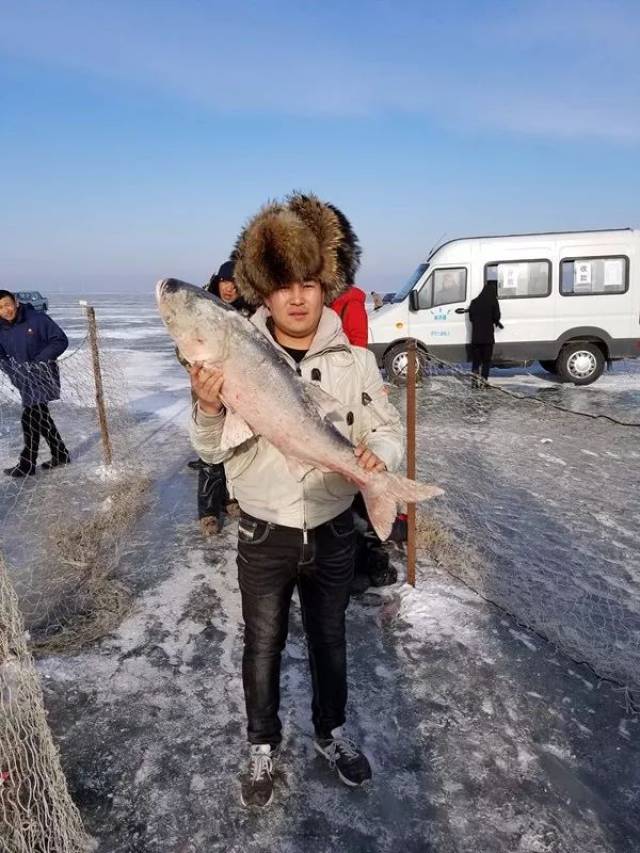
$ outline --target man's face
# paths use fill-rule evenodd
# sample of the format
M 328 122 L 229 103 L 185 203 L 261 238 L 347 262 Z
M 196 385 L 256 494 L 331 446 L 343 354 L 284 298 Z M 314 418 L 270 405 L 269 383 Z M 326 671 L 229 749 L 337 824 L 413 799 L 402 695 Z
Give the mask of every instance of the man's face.
M 5 295 L 0 301 L 0 319 L 13 323 L 17 313 L 17 304 L 13 298 Z
M 226 303 L 231 303 L 237 299 L 238 293 L 235 283 L 229 280 L 222 280 L 219 284 L 219 290 L 220 298 Z
M 276 328 L 294 338 L 306 338 L 314 334 L 319 324 L 323 308 L 324 298 L 323 287 L 317 282 L 311 281 L 301 283 L 297 282 L 277 290 L 269 297 L 264 300 L 270 311 Z

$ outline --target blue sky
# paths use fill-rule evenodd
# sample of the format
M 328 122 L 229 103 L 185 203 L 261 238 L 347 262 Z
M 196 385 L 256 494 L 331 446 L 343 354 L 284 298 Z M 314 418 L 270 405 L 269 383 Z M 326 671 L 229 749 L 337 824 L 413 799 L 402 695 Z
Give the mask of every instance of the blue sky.
M 226 256 L 244 220 L 266 200 L 296 189 L 311 190 L 345 209 L 361 239 L 365 253 L 359 283 L 367 289 L 394 289 L 441 235 L 640 225 L 640 2 L 636 0 L 537 2 L 359 2 L 219 2 L 160 0 L 137 2 L 0 1 L 0 285 L 16 289 L 33 285 L 51 291 L 149 291 L 157 278 L 170 275 L 201 283 Z

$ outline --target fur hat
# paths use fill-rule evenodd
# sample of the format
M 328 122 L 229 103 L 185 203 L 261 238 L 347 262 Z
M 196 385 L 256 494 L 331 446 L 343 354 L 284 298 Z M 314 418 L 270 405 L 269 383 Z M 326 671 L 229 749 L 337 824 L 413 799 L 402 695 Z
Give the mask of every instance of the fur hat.
M 235 262 L 235 281 L 241 295 L 251 304 L 259 304 L 276 290 L 292 282 L 314 280 L 320 282 L 324 289 L 324 301 L 328 306 L 352 283 L 358 266 L 361 250 L 356 236 L 347 218 L 334 206 L 321 202 L 316 196 L 293 193 L 282 203 L 274 202 L 266 205 L 251 219 L 238 238 L 232 257 Z

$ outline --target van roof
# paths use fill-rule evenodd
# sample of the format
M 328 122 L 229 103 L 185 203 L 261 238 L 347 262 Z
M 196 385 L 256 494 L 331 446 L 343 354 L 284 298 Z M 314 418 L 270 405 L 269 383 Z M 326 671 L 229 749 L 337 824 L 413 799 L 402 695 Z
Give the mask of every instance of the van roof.
M 427 261 L 438 251 L 444 247 L 453 243 L 465 240 L 478 240 L 521 237 L 544 236 L 549 236 L 575 234 L 607 233 L 616 232 L 632 232 L 634 229 L 630 226 L 617 228 L 583 229 L 575 229 L 555 231 L 521 232 L 502 234 L 496 234 L 474 235 L 452 238 L 434 246 L 427 254 Z

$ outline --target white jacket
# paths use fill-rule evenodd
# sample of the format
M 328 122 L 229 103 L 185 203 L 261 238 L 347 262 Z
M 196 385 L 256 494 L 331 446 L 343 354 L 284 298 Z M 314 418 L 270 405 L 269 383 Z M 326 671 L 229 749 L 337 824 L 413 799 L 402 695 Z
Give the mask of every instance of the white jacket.
M 246 513 L 269 522 L 302 529 L 311 529 L 337 516 L 351 505 L 357 487 L 340 475 L 312 469 L 301 481 L 295 479 L 279 450 L 261 436 L 255 436 L 234 449 L 222 451 L 220 445 L 225 415 L 206 415 L 196 405 L 190 425 L 192 445 L 200 458 L 209 463 L 224 463 L 230 491 Z M 366 349 L 351 346 L 342 330 L 340 319 L 334 311 L 325 307 L 312 345 L 299 365 L 274 340 L 267 328 L 268 310 L 262 306 L 253 316 L 252 322 L 287 359 L 292 368 L 308 381 L 314 381 L 338 401 L 345 417 L 337 426 L 353 444 L 362 443 L 383 460 L 390 471 L 398 468 L 404 453 L 403 430 L 399 414 L 389 401 L 373 354 Z

